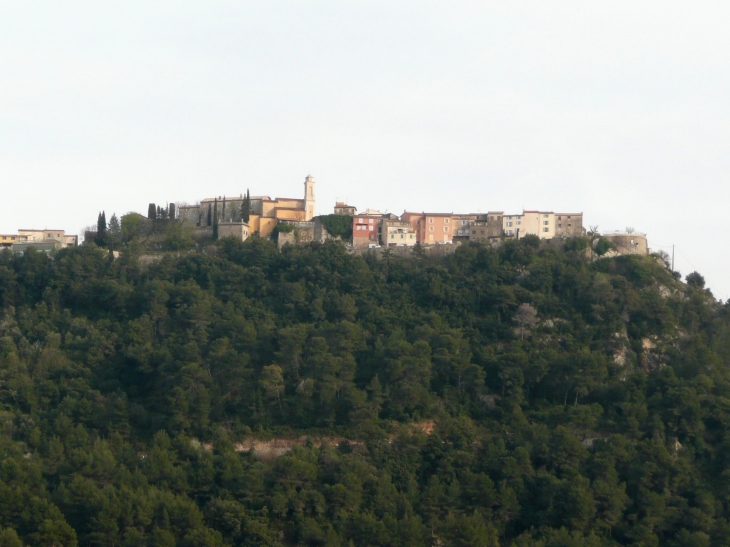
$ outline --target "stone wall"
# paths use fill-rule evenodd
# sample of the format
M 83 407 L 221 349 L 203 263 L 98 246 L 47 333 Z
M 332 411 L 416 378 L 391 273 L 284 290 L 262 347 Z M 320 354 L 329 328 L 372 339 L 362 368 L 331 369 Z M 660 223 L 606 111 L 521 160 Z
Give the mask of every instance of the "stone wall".
M 230 237 L 232 236 L 239 240 L 244 241 L 249 237 L 249 227 L 247 223 L 241 222 L 227 222 L 218 224 L 218 238 Z
M 294 225 L 294 231 L 290 232 L 279 232 L 277 245 L 280 250 L 285 244 L 298 245 L 304 244 L 315 241 L 315 222 L 287 222 L 281 224 Z

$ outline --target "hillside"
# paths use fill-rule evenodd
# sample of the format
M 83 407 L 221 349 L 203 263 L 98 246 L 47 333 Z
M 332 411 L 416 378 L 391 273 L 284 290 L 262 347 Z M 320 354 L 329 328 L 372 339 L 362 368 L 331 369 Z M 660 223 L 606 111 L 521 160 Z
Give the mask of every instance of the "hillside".
M 0 252 L 0 546 L 362 546 L 722 546 L 730 537 L 730 308 L 715 300 L 695 273 L 685 285 L 655 257 L 629 256 L 592 260 L 580 240 L 569 240 L 563 250 L 528 237 L 495 250 L 471 243 L 442 258 L 349 255 L 339 243 L 286 246 L 281 254 L 270 241 L 225 239 L 203 250 L 145 265 L 130 247 L 116 260 L 94 246 L 62 250 L 52 258 L 30 251 L 22 257 Z

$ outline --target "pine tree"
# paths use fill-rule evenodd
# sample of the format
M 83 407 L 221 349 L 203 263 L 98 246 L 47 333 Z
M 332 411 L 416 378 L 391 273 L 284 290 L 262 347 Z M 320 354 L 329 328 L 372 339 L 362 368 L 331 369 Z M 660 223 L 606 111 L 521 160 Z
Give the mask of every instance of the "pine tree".
M 121 241 L 121 225 L 116 215 L 117 214 L 113 214 L 108 224 L 107 233 L 109 241 L 112 245 L 114 245 Z

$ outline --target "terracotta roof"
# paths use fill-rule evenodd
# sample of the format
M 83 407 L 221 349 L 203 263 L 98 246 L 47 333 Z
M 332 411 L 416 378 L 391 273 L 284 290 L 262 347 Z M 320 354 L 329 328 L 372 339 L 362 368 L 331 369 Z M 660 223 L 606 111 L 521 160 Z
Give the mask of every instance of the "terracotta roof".
M 452 213 L 424 213 L 426 212 L 422 213 L 426 216 L 437 216 L 450 217 L 455 215 Z

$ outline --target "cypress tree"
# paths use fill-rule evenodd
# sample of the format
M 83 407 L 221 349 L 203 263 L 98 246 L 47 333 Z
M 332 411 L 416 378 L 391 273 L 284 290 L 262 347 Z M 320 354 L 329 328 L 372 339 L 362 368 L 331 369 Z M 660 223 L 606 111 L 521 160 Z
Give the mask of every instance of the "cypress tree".
M 148 219 L 153 220 L 157 219 L 156 213 L 157 209 L 154 203 L 150 203 L 148 207 Z
M 207 226 L 211 226 L 212 224 L 212 212 L 211 205 L 209 202 L 209 205 L 207 213 L 207 220 L 206 224 Z
M 170 203 L 169 208 L 169 217 L 172 221 L 173 220 L 176 218 L 176 208 L 175 203 Z
M 98 216 L 97 223 L 97 232 L 95 242 L 98 246 L 102 246 L 106 244 L 107 240 L 107 227 L 105 215 L 105 212 L 102 211 Z
M 247 188 L 247 193 L 242 203 L 242 211 L 241 209 L 242 220 L 247 223 L 249 222 L 250 218 L 250 193 Z
M 221 219 L 224 223 L 225 221 L 225 217 L 226 199 L 224 194 L 223 198 L 222 211 L 221 215 Z
M 218 239 L 218 220 L 217 201 L 217 197 L 214 202 L 213 223 L 213 240 Z

